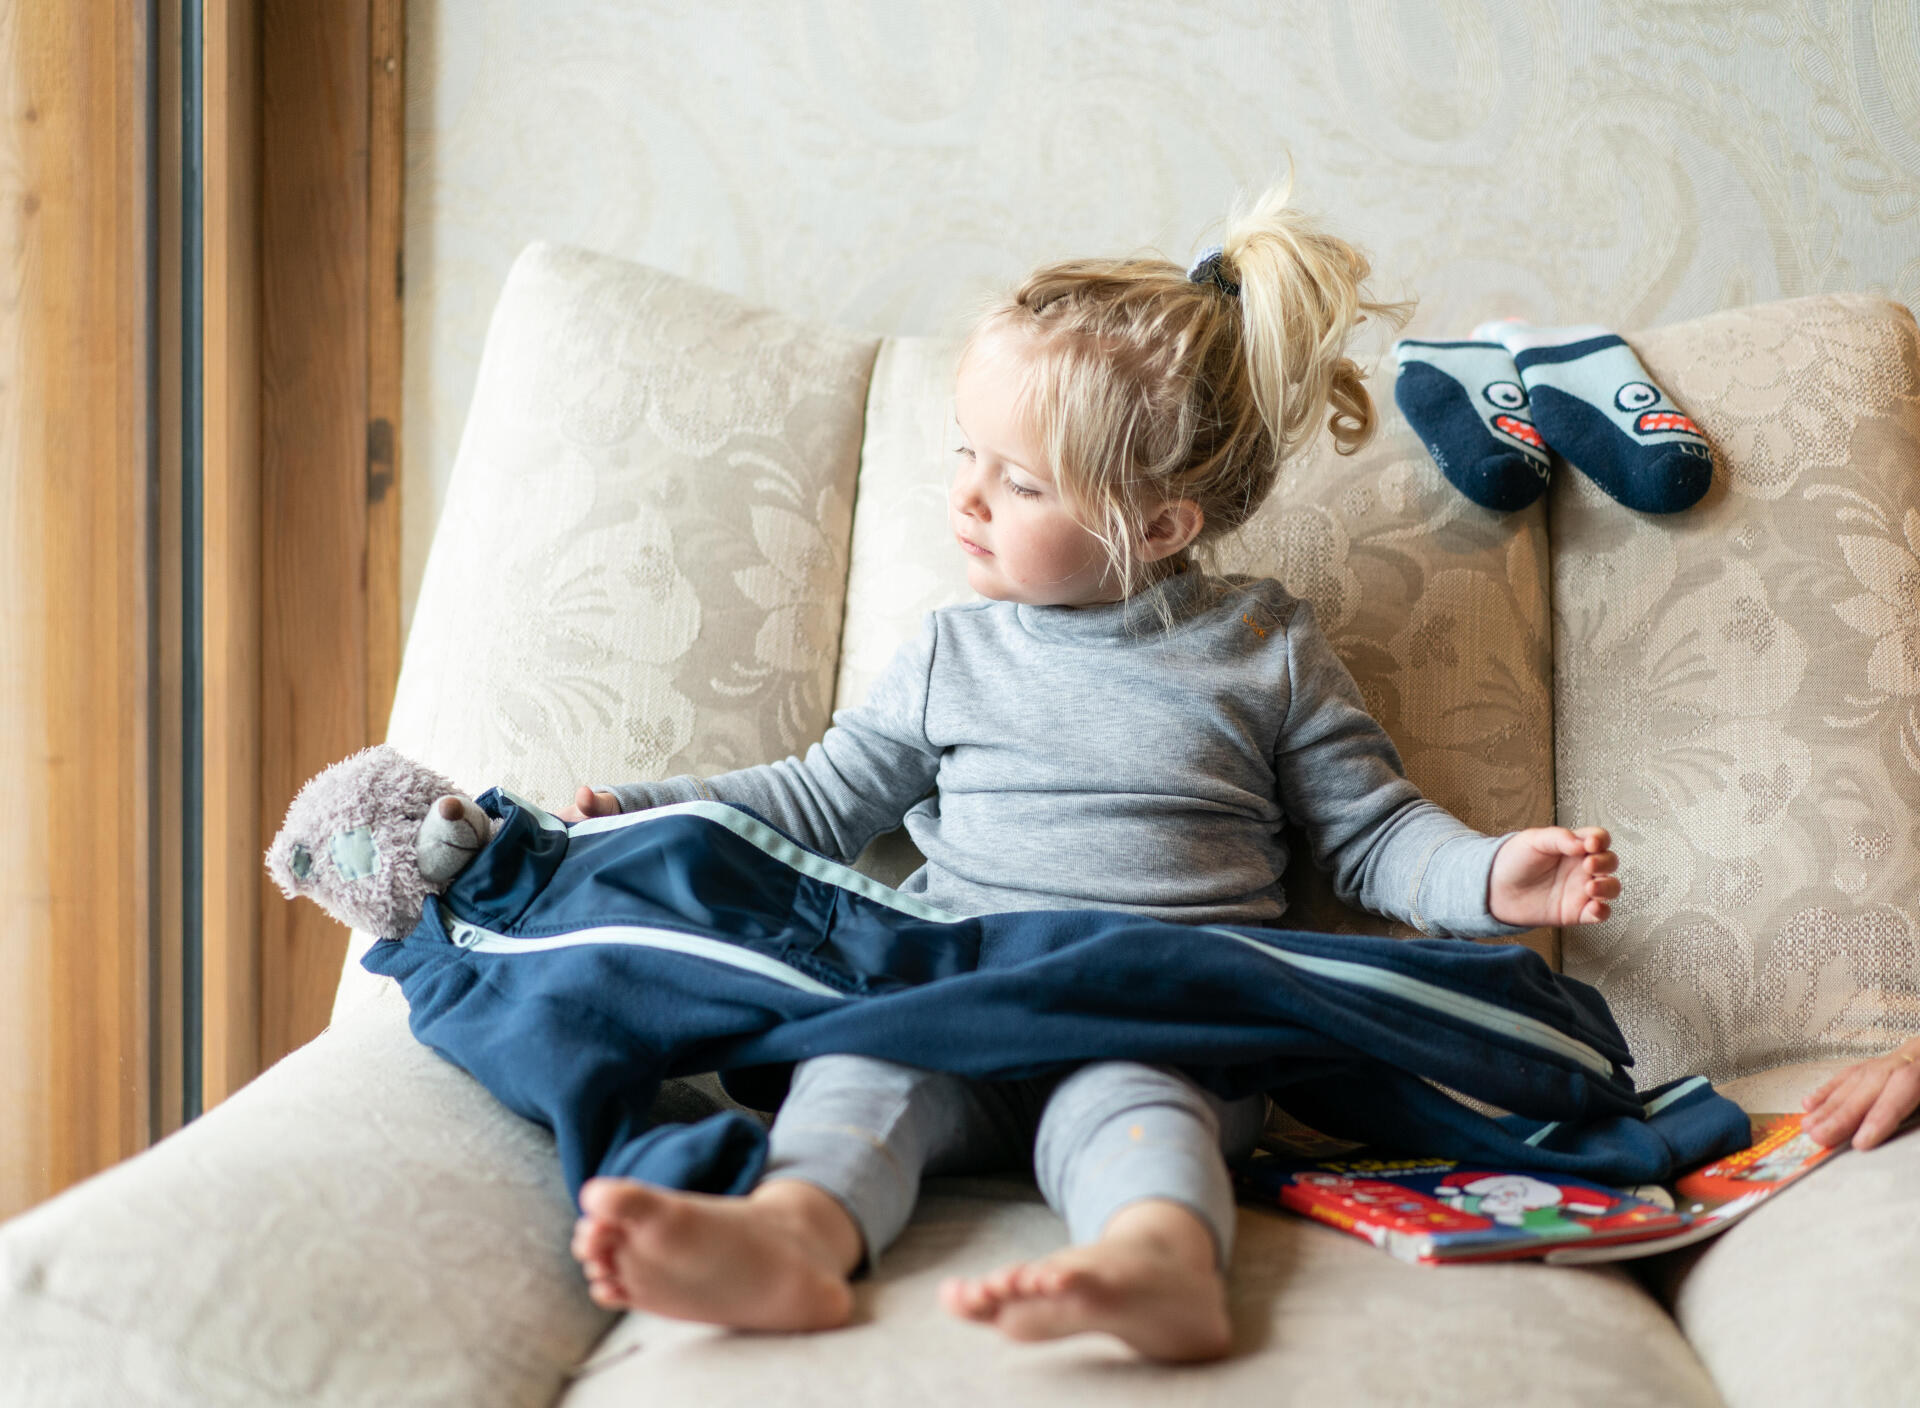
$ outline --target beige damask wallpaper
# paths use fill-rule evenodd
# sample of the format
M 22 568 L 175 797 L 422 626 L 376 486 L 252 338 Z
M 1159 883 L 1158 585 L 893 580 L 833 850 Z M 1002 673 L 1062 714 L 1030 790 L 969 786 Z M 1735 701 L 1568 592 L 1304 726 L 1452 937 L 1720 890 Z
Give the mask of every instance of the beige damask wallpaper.
M 537 237 L 636 258 L 796 315 L 872 333 L 948 333 L 983 294 L 1045 257 L 1152 247 L 1186 258 L 1239 189 L 1265 184 L 1294 156 L 1298 197 L 1369 247 L 1386 288 L 1422 299 L 1414 330 L 1442 336 L 1495 313 L 1641 329 L 1722 308 L 1821 291 L 1878 291 L 1920 308 L 1920 5 L 1913 0 L 1554 0 L 1360 0 L 1336 4 L 1172 0 L 1030 3 L 1025 0 L 457 0 L 408 4 L 406 256 L 406 597 L 409 611 L 472 390 L 486 321 L 514 255 Z

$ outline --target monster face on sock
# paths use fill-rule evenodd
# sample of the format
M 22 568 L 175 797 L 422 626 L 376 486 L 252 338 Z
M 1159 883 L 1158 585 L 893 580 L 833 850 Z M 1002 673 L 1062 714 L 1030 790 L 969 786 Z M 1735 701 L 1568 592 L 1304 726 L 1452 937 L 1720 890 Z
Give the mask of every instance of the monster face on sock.
M 1613 405 L 1619 414 L 1615 419 L 1627 422 L 1621 426 L 1643 441 L 1653 443 L 1656 437 L 1673 436 L 1675 443 L 1695 443 L 1704 448 L 1706 442 L 1694 422 L 1671 403 L 1660 389 L 1645 381 L 1634 380 L 1623 383 L 1615 393 Z
M 1551 388 L 1605 412 L 1616 428 L 1635 445 L 1684 445 L 1704 459 L 1708 454 L 1706 443 L 1697 426 L 1656 385 L 1645 379 L 1646 372 L 1628 346 L 1615 335 L 1606 336 L 1534 353 L 1522 351 L 1514 360 L 1532 374 L 1527 379 L 1534 388 Z
M 1498 342 L 1427 342 L 1403 340 L 1394 347 L 1400 369 L 1395 399 L 1449 481 L 1481 506 L 1506 512 L 1535 501 L 1545 489 L 1550 462 L 1546 447 L 1530 416 L 1530 400 L 1511 355 Z
M 1607 493 L 1632 509 L 1653 513 L 1673 512 L 1695 504 L 1711 483 L 1711 451 L 1699 428 L 1653 381 L 1629 346 L 1619 336 L 1597 326 L 1545 328 L 1509 321 L 1483 325 L 1475 334 L 1497 340 L 1510 352 L 1531 400 L 1540 430 L 1554 450 L 1592 478 Z
M 1481 369 L 1481 378 L 1493 377 L 1482 381 L 1475 407 L 1491 432 L 1501 441 L 1518 449 L 1536 464 L 1539 473 L 1544 477 L 1549 463 L 1546 448 L 1528 413 L 1529 399 L 1522 384 L 1517 379 L 1517 369 L 1510 366 Z M 1502 362 L 1511 363 L 1511 358 L 1502 358 Z

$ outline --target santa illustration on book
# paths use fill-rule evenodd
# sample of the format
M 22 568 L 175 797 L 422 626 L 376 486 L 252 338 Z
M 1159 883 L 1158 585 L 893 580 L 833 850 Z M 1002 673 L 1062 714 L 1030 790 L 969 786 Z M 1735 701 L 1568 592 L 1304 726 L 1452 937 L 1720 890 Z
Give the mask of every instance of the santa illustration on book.
M 1524 1173 L 1455 1172 L 1441 1179 L 1433 1191 L 1450 1207 L 1509 1227 L 1524 1228 L 1541 1235 L 1586 1236 L 1615 1224 L 1608 1214 L 1632 1200 L 1611 1195 L 1590 1185 L 1554 1182 Z

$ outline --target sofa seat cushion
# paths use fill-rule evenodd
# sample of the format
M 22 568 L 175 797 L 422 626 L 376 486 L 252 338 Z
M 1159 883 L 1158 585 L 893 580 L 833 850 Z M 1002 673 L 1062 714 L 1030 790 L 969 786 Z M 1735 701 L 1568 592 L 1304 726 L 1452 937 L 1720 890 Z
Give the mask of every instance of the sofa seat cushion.
M 1890 1404 L 1914 1401 L 1920 1386 L 1920 1235 L 1920 1130 L 1910 1130 L 1872 1151 L 1845 1151 L 1699 1249 L 1672 1257 L 1665 1289 L 1679 1324 L 1711 1372 L 1730 1408 L 1803 1408 L 1832 1404 Z M 1798 1063 L 1727 1083 L 1724 1091 L 1750 1111 L 1790 1111 L 1846 1062 Z
M 1045 1345 L 1021 1345 L 950 1317 L 937 1303 L 940 1280 L 1046 1254 L 1065 1240 L 1058 1220 L 1025 1185 L 1008 1180 L 931 1180 L 910 1227 L 859 1289 L 853 1326 L 807 1337 L 743 1335 L 637 1313 L 624 1317 L 581 1368 L 561 1408 L 608 1408 L 640 1402 L 755 1408 L 772 1401 L 795 1408 L 838 1408 L 850 1402 L 931 1405 L 1035 1404 L 1116 1408 L 1176 1403 L 1234 1408 L 1268 1402 L 1453 1405 L 1582 1403 L 1672 1408 L 1720 1402 L 1703 1368 L 1653 1297 L 1620 1268 L 1551 1268 L 1536 1264 L 1451 1268 L 1409 1267 L 1350 1237 L 1277 1212 L 1242 1208 L 1230 1290 L 1237 1354 L 1215 1365 L 1162 1367 L 1138 1364 L 1117 1341 L 1093 1334 Z

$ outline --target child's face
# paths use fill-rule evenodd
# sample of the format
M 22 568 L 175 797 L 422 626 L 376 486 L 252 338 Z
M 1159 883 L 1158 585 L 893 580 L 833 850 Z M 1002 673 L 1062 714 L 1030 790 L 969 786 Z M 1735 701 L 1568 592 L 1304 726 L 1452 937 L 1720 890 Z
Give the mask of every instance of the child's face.
M 1016 334 L 988 334 L 973 345 L 957 374 L 954 411 L 961 436 L 949 498 L 950 524 L 961 550 L 968 554 L 968 585 L 985 597 L 1040 605 L 1079 605 L 1118 600 L 1122 593 L 1110 574 L 1107 555 L 1100 541 L 1070 513 L 1018 402 L 1025 349 Z

